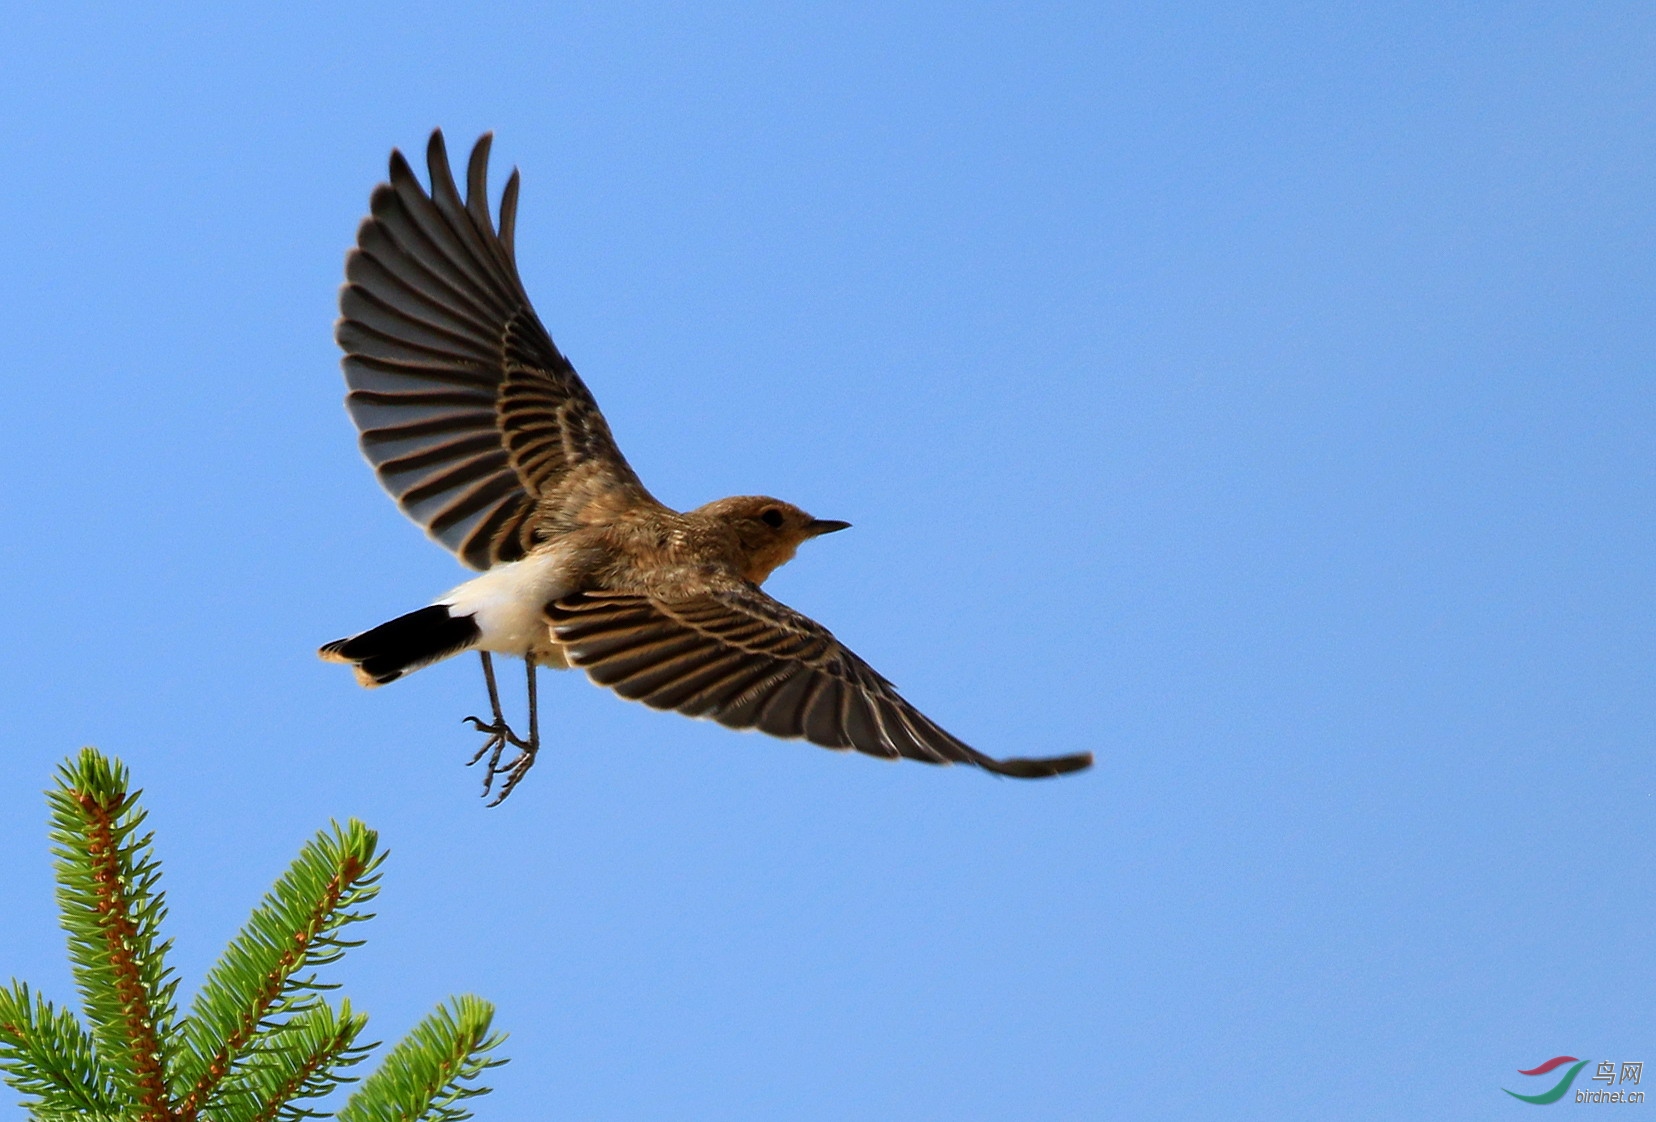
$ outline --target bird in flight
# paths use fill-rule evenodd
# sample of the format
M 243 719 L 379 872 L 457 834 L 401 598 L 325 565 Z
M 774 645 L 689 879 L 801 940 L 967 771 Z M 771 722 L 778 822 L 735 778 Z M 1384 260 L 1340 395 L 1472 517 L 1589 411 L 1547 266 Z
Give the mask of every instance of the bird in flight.
M 926 717 L 824 627 L 767 595 L 760 586 L 804 542 L 848 527 L 767 496 L 730 496 L 681 514 L 654 499 L 623 457 L 593 396 L 537 318 L 518 276 L 513 245 L 519 178 L 515 169 L 502 192 L 497 229 L 487 205 L 488 133 L 472 148 L 462 200 L 439 129 L 428 143 L 429 192 L 396 149 L 347 259 L 336 330 L 348 392 L 345 403 L 378 479 L 408 516 L 480 574 L 423 608 L 320 648 L 322 658 L 351 664 L 361 685 L 378 687 L 455 653 L 479 652 L 492 718 L 467 717 L 485 739 L 471 762 L 487 757 L 484 796 L 501 780 L 495 804 L 506 798 L 533 765 L 540 746 L 536 670 L 578 666 L 597 683 L 650 706 L 836 749 L 937 764 L 966 763 L 1006 777 L 1039 778 L 1088 768 L 1092 754 L 997 760 L 969 746 Z M 520 656 L 527 665 L 527 736 L 513 731 L 503 714 L 491 656 Z

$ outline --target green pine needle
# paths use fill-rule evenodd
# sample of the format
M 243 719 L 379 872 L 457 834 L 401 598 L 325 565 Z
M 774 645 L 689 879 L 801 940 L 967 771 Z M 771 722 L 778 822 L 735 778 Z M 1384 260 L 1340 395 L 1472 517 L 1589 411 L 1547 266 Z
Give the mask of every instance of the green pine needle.
M 438 1007 L 416 1026 L 355 1092 L 337 1116 L 343 1122 L 462 1122 L 473 1115 L 461 1104 L 466 1100 L 489 1092 L 489 1087 L 473 1085 L 482 1072 L 507 1061 L 488 1057 L 505 1037 L 489 1032 L 494 1009 L 489 1002 L 471 995 L 461 995 Z
M 159 935 L 167 910 L 144 816 L 123 766 L 89 748 L 62 766 L 49 798 L 58 898 L 86 1023 L 15 982 L 0 991 L 0 1077 L 24 1096 L 23 1106 L 37 1122 L 289 1122 L 329 1116 L 311 1107 L 345 1083 L 372 1046 L 356 1043 L 368 1020 L 345 1003 L 329 1006 L 317 973 L 359 942 L 343 937 L 350 926 L 368 919 L 382 861 L 375 832 L 355 820 L 333 825 L 308 842 L 210 972 L 187 1017 L 175 1018 L 176 981 L 164 960 L 170 944 Z M 483 1072 L 506 1061 L 489 1057 L 503 1037 L 489 1031 L 494 1007 L 479 998 L 461 995 L 440 1006 L 410 1033 L 350 1098 L 338 1116 L 354 1122 L 459 1122 L 472 1116 L 462 1103 L 489 1090 L 477 1082 Z
M 206 1111 L 215 1122 L 288 1122 L 325 1116 L 301 1104 L 327 1095 L 343 1083 L 352 1081 L 344 1072 L 364 1059 L 369 1048 L 354 1043 L 367 1023 L 367 1017 L 353 1012 L 347 1000 L 337 1012 L 320 1000 L 276 1030 L 263 1034 L 243 1065 L 219 1087 Z
M 167 1106 L 167 1071 L 171 1058 L 175 981 L 164 961 L 170 944 L 160 938 L 159 926 L 167 911 L 158 885 L 159 866 L 150 849 L 151 835 L 138 833 L 145 816 L 128 788 L 128 774 L 123 766 L 88 748 L 59 769 L 57 786 L 48 793 L 58 898 L 74 974 L 97 1053 L 104 1058 L 122 1096 L 141 1105 L 142 1118 L 164 1118 Z
M 324 988 L 313 971 L 337 960 L 352 943 L 341 936 L 346 927 L 372 917 L 362 909 L 378 892 L 378 870 L 385 856 L 376 852 L 377 834 L 353 819 L 341 827 L 337 822 L 307 843 L 215 965 L 179 1029 L 188 1046 L 178 1060 L 174 1090 L 191 1108 L 207 1102 L 215 1085 L 228 1074 L 256 1036 L 318 1006 L 317 991 Z
M 24 1108 L 35 1114 L 65 1113 L 85 1118 L 112 1118 L 121 1113 L 113 1076 L 99 1064 L 91 1038 L 71 1013 L 55 1009 L 51 1003 L 31 992 L 26 984 L 16 982 L 0 992 L 0 1071 L 11 1086 L 25 1096 Z

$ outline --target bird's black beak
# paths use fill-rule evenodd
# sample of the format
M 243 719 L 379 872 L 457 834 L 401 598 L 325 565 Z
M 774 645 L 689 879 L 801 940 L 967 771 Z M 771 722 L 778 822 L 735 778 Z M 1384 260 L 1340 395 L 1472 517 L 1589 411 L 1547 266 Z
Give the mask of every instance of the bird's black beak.
M 805 525 L 805 529 L 809 537 L 814 537 L 843 530 L 849 528 L 851 524 L 845 521 L 837 520 L 815 519 Z

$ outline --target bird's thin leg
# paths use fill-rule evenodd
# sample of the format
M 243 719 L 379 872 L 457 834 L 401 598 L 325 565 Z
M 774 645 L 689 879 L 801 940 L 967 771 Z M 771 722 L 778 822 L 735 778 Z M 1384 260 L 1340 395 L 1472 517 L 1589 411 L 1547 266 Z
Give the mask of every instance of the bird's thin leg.
M 483 745 L 468 762 L 468 766 L 474 765 L 488 753 L 489 759 L 486 769 L 483 792 L 486 797 L 490 793 L 494 776 L 501 772 L 500 759 L 508 742 L 521 750 L 527 750 L 534 737 L 527 742 L 517 736 L 505 721 L 489 652 L 479 651 L 492 712 L 492 723 L 485 724 L 480 717 L 470 716 L 463 719 L 472 723 L 477 730 L 489 734 Z M 535 720 L 531 709 L 531 721 Z
M 536 752 L 539 746 L 537 692 L 537 673 L 538 667 L 533 654 L 526 656 L 527 676 L 526 682 L 528 705 L 529 735 L 530 746 L 527 751 Z
M 498 805 L 507 798 L 534 764 L 539 745 L 537 682 L 537 664 L 531 652 L 525 659 L 527 668 L 526 686 L 528 706 L 529 735 L 527 741 L 514 739 L 514 743 L 520 750 L 520 754 L 502 769 L 505 779 L 498 795 L 490 805 Z

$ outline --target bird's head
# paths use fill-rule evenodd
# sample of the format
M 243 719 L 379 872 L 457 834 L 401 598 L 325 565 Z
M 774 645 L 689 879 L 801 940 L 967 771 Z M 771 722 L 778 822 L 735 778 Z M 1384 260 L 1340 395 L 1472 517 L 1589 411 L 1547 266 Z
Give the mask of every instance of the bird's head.
M 745 579 L 759 585 L 778 567 L 792 558 L 799 544 L 808 539 L 847 528 L 851 525 L 845 521 L 817 519 L 789 503 L 765 496 L 735 496 L 706 504 L 695 512 L 729 528 L 735 538 L 738 549 L 737 562 Z

